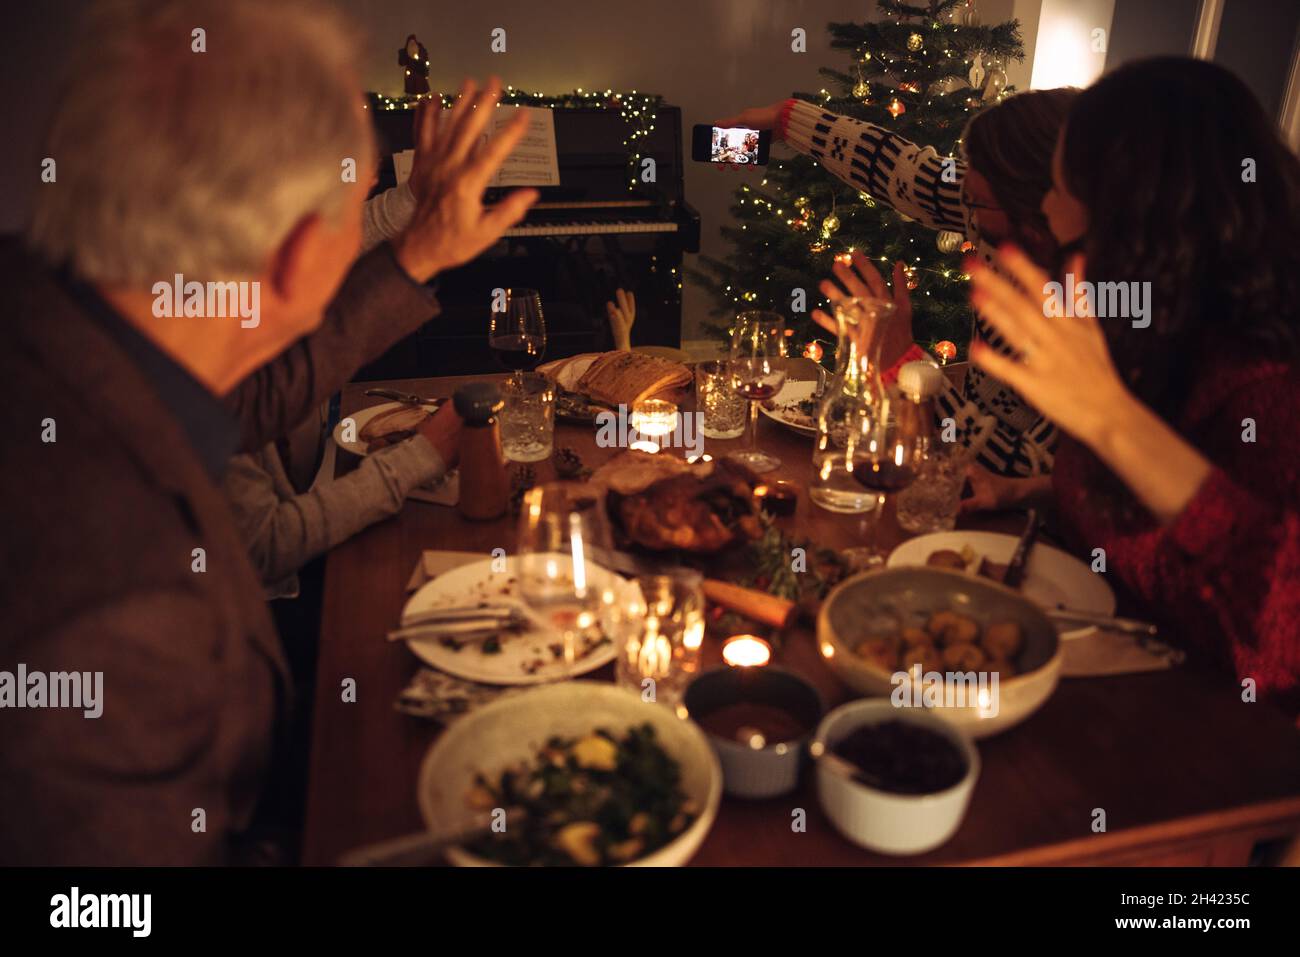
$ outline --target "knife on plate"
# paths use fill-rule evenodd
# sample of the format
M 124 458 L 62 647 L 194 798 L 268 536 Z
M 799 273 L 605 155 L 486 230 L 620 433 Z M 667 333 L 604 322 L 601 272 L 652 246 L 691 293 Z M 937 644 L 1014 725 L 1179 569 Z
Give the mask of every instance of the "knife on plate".
M 1016 546 L 1003 578 L 1003 584 L 1011 588 L 1018 588 L 1022 582 L 1028 557 L 1038 534 L 1038 511 L 1032 508 L 1028 511 L 1026 526 Z

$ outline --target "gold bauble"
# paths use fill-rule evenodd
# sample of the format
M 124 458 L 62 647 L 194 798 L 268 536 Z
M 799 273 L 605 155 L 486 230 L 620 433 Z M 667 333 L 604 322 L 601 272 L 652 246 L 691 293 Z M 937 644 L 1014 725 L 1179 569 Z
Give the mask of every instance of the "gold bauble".
M 918 33 L 913 33 L 908 37 L 907 44 L 908 50 L 915 52 L 920 50 L 923 45 L 923 37 Z

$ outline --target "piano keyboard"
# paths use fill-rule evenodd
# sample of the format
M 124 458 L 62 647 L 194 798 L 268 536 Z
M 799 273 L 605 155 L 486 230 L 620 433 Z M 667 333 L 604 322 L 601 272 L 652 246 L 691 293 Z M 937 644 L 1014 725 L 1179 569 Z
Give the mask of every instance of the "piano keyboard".
M 563 222 L 522 225 L 506 230 L 505 237 L 548 237 L 644 233 L 668 233 L 678 231 L 678 224 L 674 221 L 593 221 L 591 222 Z

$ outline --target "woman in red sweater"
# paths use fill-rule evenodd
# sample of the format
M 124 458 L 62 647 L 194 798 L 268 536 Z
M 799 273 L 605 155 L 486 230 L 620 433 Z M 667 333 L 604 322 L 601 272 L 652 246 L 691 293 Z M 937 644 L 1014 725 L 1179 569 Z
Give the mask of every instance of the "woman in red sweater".
M 1242 82 L 1215 64 L 1185 58 L 1158 58 L 1124 66 L 1078 96 L 1058 142 L 1044 210 L 1057 241 L 1073 250 L 1059 286 L 1016 249 L 1003 249 L 999 258 L 1019 287 L 978 262 L 970 264 L 974 303 L 1018 353 L 1012 356 L 974 346 L 972 360 L 1013 387 L 1065 432 L 1052 478 L 1010 479 L 981 476 L 969 505 L 1003 508 L 1050 489 L 1078 548 L 1105 550 L 1106 567 L 1180 638 L 1232 664 L 1242 684 L 1300 711 L 1300 370 L 1300 162 L 1278 138 L 1268 117 Z

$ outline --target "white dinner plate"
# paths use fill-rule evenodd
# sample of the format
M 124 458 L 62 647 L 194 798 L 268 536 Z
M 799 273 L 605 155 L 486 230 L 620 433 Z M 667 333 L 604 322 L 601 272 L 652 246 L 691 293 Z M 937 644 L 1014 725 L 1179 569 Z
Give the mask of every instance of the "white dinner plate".
M 533 685 L 589 673 L 614 659 L 616 651 L 612 640 L 597 646 L 582 657 L 566 672 L 565 664 L 552 649 L 563 640 L 560 632 L 546 625 L 523 603 L 518 590 L 516 556 L 507 556 L 502 571 L 493 571 L 493 559 L 486 559 L 450 570 L 429 581 L 409 599 L 403 611 L 403 622 L 411 615 L 440 607 L 459 607 L 484 602 L 515 605 L 534 619 L 536 626 L 522 633 L 501 635 L 499 652 L 485 653 L 480 642 L 467 643 L 457 650 L 436 639 L 408 640 L 407 644 L 415 655 L 428 664 L 451 675 L 468 680 L 497 685 Z M 591 576 L 594 587 L 621 590 L 629 586 L 625 579 L 603 568 L 594 568 Z
M 1041 607 L 1049 610 L 1061 607 L 1113 616 L 1116 605 L 1114 593 L 1101 574 L 1094 573 L 1085 563 L 1062 551 L 1045 544 L 1036 543 L 1030 553 L 1020 591 Z M 886 563 L 889 567 L 925 565 L 932 552 L 945 549 L 961 552 L 967 545 L 976 555 L 975 568 L 980 556 L 998 564 L 1009 563 L 1019 539 L 1014 535 L 977 531 L 949 531 L 920 536 L 906 541 L 893 550 Z M 1061 632 L 1064 638 L 1077 637 L 1093 630 L 1092 626 Z
M 769 418 L 801 434 L 816 435 L 816 415 L 811 416 L 811 422 L 805 422 L 797 410 L 798 403 L 811 397 L 816 392 L 817 382 L 812 380 L 787 380 L 780 391 L 771 399 L 759 404 L 760 411 Z
M 369 421 L 377 415 L 403 406 L 405 403 L 389 402 L 362 409 L 342 418 L 336 425 L 333 432 L 334 441 L 339 447 L 359 456 L 364 456 L 368 454 L 367 443 L 360 438 L 363 429 Z M 344 440 L 344 421 L 349 418 L 355 423 L 355 438 L 350 441 Z M 436 410 L 436 406 L 432 404 L 426 406 L 431 415 Z

